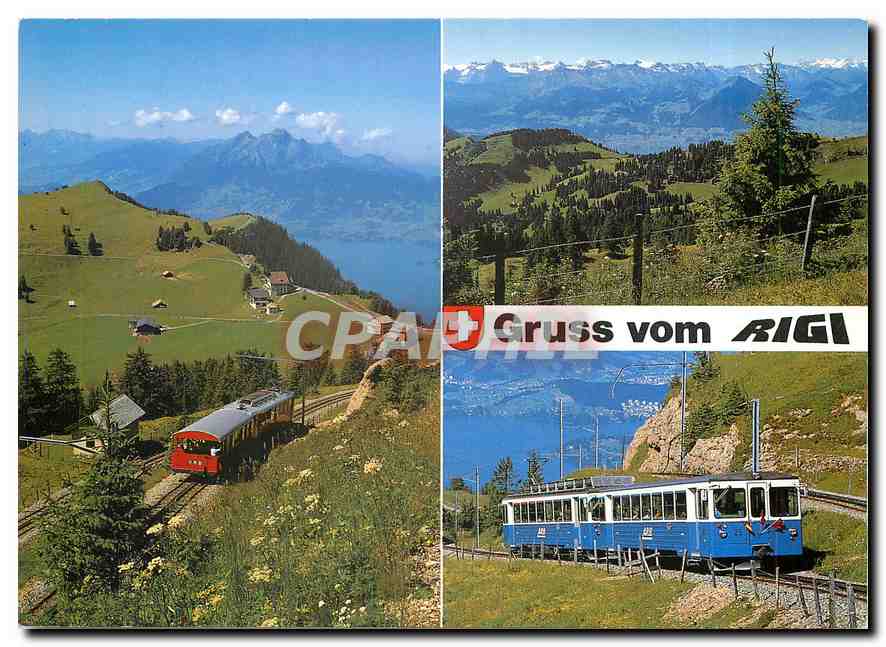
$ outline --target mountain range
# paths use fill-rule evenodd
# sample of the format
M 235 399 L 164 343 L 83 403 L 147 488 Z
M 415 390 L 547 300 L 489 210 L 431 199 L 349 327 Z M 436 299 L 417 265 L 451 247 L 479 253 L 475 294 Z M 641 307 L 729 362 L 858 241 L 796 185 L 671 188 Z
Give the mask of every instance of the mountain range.
M 376 239 L 435 240 L 438 231 L 439 179 L 429 178 L 374 155 L 348 156 L 331 143 L 313 143 L 295 137 L 283 128 L 259 135 L 243 132 L 229 139 L 183 142 L 172 139 L 105 139 L 71 131 L 51 130 L 40 134 L 26 129 L 19 138 L 19 191 L 24 194 L 95 179 L 101 180 L 113 189 L 130 195 L 145 206 L 158 209 L 173 209 L 203 219 L 239 212 L 259 213 L 285 226 L 293 234 L 324 238 L 369 240 Z
M 743 65 L 730 67 L 700 63 L 670 64 L 640 60 L 630 63 L 583 59 L 573 64 L 555 62 L 506 64 L 496 61 L 444 66 L 445 122 L 447 127 L 466 134 L 481 135 L 517 128 L 567 128 L 619 151 L 645 153 L 716 139 L 729 139 L 746 126 L 741 118 L 762 92 L 764 64 Z M 823 58 L 794 65 L 779 64 L 779 69 L 791 96 L 799 101 L 796 124 L 802 129 L 832 136 L 863 134 L 868 130 L 868 66 L 865 60 Z

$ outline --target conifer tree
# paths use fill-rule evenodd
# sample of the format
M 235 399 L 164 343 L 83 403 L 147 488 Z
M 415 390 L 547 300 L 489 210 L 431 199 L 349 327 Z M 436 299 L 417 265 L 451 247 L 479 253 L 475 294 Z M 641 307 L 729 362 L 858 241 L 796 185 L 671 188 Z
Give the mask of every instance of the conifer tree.
M 736 137 L 733 158 L 724 164 L 719 185 L 725 218 L 750 216 L 775 212 L 807 202 L 818 186 L 813 166 L 818 139 L 815 135 L 798 131 L 794 122 L 798 102 L 789 98 L 773 49 L 765 52 L 767 69 L 764 78 L 764 93 L 753 105 L 752 111 L 744 116 L 749 129 Z M 792 220 L 802 220 L 803 215 L 783 214 L 766 219 L 759 227 L 762 234 L 782 233 Z
M 111 422 L 109 394 L 102 393 L 103 422 L 97 430 L 103 449 L 86 475 L 73 486 L 71 496 L 62 503 L 53 504 L 44 520 L 38 552 L 48 574 L 61 595 L 69 599 L 99 591 L 117 591 L 121 576 L 119 566 L 133 558 L 146 542 L 145 530 L 148 516 L 143 500 L 143 485 L 134 466 L 128 460 L 132 452 L 134 438 Z
M 46 392 L 38 363 L 35 357 L 29 351 L 25 350 L 20 358 L 19 364 L 18 421 L 18 435 L 34 435 L 40 433 L 40 427 L 43 422 L 47 406 Z
M 45 371 L 45 388 L 48 407 L 46 413 L 46 419 L 49 430 L 55 433 L 61 432 L 67 427 L 80 419 L 83 406 L 82 394 L 77 375 L 77 370 L 70 357 L 61 348 L 56 348 L 48 355 Z

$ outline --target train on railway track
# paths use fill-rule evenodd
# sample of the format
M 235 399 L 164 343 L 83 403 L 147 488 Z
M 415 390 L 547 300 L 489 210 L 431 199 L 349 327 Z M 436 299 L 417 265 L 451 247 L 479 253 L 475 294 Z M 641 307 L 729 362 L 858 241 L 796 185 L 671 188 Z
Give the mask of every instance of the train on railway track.
M 248 442 L 259 438 L 269 424 L 291 420 L 295 393 L 273 389 L 262 389 L 241 398 L 218 409 L 173 434 L 170 445 L 170 469 L 174 472 L 198 475 L 210 478 L 216 478 L 235 467 L 238 449 Z
M 514 552 L 555 549 L 580 552 L 637 549 L 666 554 L 685 555 L 690 562 L 734 563 L 740 566 L 772 559 L 797 558 L 803 554 L 799 480 L 790 474 L 741 472 L 698 476 L 636 484 L 631 477 L 615 476 L 568 480 L 535 485 L 504 497 L 501 504 L 504 543 Z

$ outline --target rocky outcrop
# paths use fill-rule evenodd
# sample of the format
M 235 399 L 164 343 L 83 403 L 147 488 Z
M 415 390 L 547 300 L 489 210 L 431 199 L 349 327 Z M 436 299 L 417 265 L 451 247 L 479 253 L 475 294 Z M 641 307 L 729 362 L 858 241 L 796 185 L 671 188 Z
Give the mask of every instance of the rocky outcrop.
M 656 414 L 648 419 L 637 431 L 625 454 L 624 468 L 628 470 L 638 455 L 644 458 L 638 469 L 643 472 L 672 472 L 680 469 L 680 398 L 673 397 Z M 685 458 L 685 470 L 692 473 L 730 472 L 739 442 L 739 434 L 736 426 L 732 425 L 727 432 L 722 435 L 697 441 Z
M 384 358 L 370 365 L 364 373 L 363 377 L 355 392 L 351 397 L 344 415 L 349 416 L 361 408 L 367 399 L 371 398 L 376 385 L 378 373 L 395 362 L 392 358 Z

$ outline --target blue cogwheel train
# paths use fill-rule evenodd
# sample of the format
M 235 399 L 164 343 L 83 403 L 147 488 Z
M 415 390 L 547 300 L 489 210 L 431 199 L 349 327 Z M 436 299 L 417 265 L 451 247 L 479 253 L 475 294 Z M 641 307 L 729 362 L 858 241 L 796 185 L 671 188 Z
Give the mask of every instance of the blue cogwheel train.
M 690 562 L 713 560 L 718 562 L 747 563 L 771 559 L 797 558 L 803 554 L 799 479 L 788 474 L 743 472 L 700 476 L 638 484 L 629 477 L 601 477 L 560 481 L 536 485 L 506 496 L 501 504 L 504 541 L 513 552 L 558 549 L 587 554 L 594 550 L 639 549 L 663 554 L 686 555 Z

